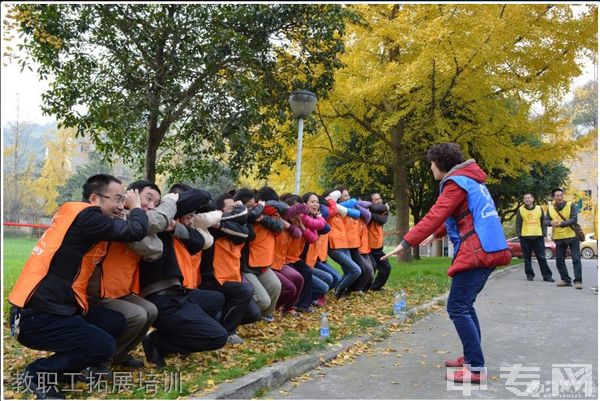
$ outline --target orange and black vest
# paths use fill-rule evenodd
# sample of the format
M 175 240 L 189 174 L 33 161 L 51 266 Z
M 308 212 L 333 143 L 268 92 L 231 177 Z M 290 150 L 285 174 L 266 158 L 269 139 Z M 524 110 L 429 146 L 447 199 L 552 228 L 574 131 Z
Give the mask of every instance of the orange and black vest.
M 372 249 L 379 249 L 383 247 L 384 241 L 384 233 L 383 226 L 373 221 L 371 221 L 368 226 L 368 235 L 369 247 Z
M 359 219 L 355 219 L 351 217 L 347 216 L 343 218 L 344 224 L 346 231 L 346 237 L 348 241 L 348 248 L 352 249 L 359 248 L 361 244 L 360 235 L 360 228 L 359 223 L 360 217 Z
M 214 278 L 222 285 L 226 282 L 240 282 L 242 281 L 240 260 L 242 255 L 242 249 L 245 244 L 236 244 L 224 237 L 222 237 L 215 240 L 214 246 L 213 265 Z
M 256 236 L 254 240 L 249 242 L 249 257 L 248 264 L 250 268 L 264 267 L 268 267 L 272 266 L 275 256 L 275 250 L 276 236 L 274 232 L 265 227 L 261 223 L 252 224 Z
M 193 255 L 190 254 L 186 246 L 178 239 L 175 237 L 173 242 L 174 246 L 175 254 L 179 268 L 183 276 L 183 288 L 194 289 L 198 288 L 201 280 L 200 271 L 201 252 L 198 252 Z
M 286 261 L 287 250 L 289 245 L 293 238 L 286 229 L 276 236 L 274 252 L 274 257 L 272 266 L 271 266 L 273 270 L 281 271 Z
M 92 245 L 80 260 L 76 262 L 77 271 L 66 271 L 60 276 L 50 273 L 53 257 L 61 247 L 67 232 L 79 214 L 85 209 L 94 205 L 82 202 L 68 202 L 61 205 L 50 226 L 38 241 L 25 265 L 8 298 L 9 302 L 14 305 L 22 308 L 26 307 L 29 301 L 43 281 L 53 281 L 46 287 L 50 289 L 43 294 L 47 301 L 60 307 L 61 311 L 56 314 L 71 315 L 78 313 L 82 310 L 85 314 L 88 309 L 86 290 L 89 279 L 95 266 L 105 254 L 107 243 L 103 241 Z M 67 292 L 69 288 L 71 293 L 63 293 L 63 287 Z M 69 282 L 65 282 L 64 277 L 68 277 Z
M 290 240 L 287 249 L 285 259 L 285 264 L 292 264 L 298 262 L 301 258 L 306 242 L 305 238 L 302 236 L 299 238 L 292 238 L 290 235 Z
M 371 250 L 369 245 L 368 230 L 366 222 L 361 218 L 360 220 L 359 218 L 360 242 L 359 253 L 363 255 L 370 253 Z
M 129 294 L 139 292 L 139 263 L 141 258 L 130 248 L 127 243 L 117 242 L 112 242 L 109 246 L 106 256 L 99 267 L 101 269 L 100 292 L 100 297 L 114 299 L 129 295 Z
M 349 249 L 348 239 L 346 235 L 346 228 L 344 222 L 343 217 L 336 213 L 336 214 L 330 217 L 327 223 L 330 225 L 331 229 L 328 236 L 329 242 L 329 248 L 334 249 Z

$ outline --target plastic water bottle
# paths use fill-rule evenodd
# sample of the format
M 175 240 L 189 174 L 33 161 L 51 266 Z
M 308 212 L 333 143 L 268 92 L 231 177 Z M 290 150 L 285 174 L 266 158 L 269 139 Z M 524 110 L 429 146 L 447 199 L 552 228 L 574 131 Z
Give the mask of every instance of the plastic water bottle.
M 401 318 L 406 314 L 407 307 L 406 298 L 407 298 L 406 293 L 403 288 L 400 291 L 395 294 L 394 298 L 394 302 L 393 306 L 394 314 L 396 317 Z
M 320 337 L 323 341 L 324 340 L 328 339 L 330 336 L 330 327 L 329 323 L 328 316 L 325 312 L 321 314 L 320 333 Z

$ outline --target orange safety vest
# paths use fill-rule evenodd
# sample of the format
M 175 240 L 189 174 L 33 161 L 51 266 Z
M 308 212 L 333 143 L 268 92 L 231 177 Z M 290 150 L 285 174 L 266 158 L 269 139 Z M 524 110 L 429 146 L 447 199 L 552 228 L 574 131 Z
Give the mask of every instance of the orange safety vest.
M 273 263 L 271 267 L 275 270 L 280 271 L 285 263 L 286 256 L 288 247 L 292 239 L 292 238 L 288 231 L 284 229 L 280 234 L 276 236 L 274 252 L 274 256 Z
M 274 232 L 263 226 L 263 225 L 259 223 L 253 225 L 256 236 L 254 240 L 249 243 L 249 261 L 248 263 L 249 267 L 268 267 L 272 265 L 275 257 L 275 247 L 276 239 Z
M 286 252 L 285 261 L 286 264 L 291 264 L 296 262 L 300 260 L 300 257 L 303 251 L 306 242 L 303 236 L 299 238 L 291 238 Z
M 227 238 L 221 237 L 216 240 L 214 246 L 213 267 L 215 279 L 222 285 L 226 282 L 242 282 L 240 262 L 242 251 L 244 244 L 235 244 Z
M 348 239 L 346 235 L 346 229 L 343 218 L 339 214 L 335 214 L 329 218 L 328 222 L 331 228 L 329 235 L 329 247 L 332 249 L 348 249 L 349 247 Z
M 360 242 L 359 253 L 363 255 L 370 253 L 371 250 L 369 245 L 368 230 L 366 222 L 361 218 L 359 220 L 360 238 Z
M 348 240 L 348 248 L 352 249 L 353 248 L 359 248 L 361 244 L 360 235 L 359 219 L 354 219 L 347 216 L 343 218 L 343 219 L 346 230 L 346 236 Z
M 378 249 L 383 247 L 384 241 L 384 235 L 383 226 L 373 221 L 368 225 L 368 235 L 369 247 L 372 249 Z
M 114 299 L 129 295 L 135 291 L 139 292 L 139 275 L 138 271 L 139 267 L 140 256 L 130 249 L 127 243 L 119 242 L 112 242 L 108 248 L 108 251 L 101 265 L 101 271 L 100 294 L 101 298 L 107 298 Z
M 328 257 L 329 239 L 329 232 L 327 233 L 319 236 L 319 240 L 317 241 L 318 245 L 317 246 L 319 251 L 318 252 L 318 257 L 320 261 L 325 262 L 326 262 Z
M 51 225 L 39 239 L 15 284 L 8 298 L 11 304 L 23 308 L 34 294 L 36 289 L 49 272 L 51 261 L 61 245 L 68 230 L 81 211 L 94 205 L 82 202 L 65 202 L 59 209 L 52 221 Z M 107 242 L 100 242 L 91 248 L 82 259 L 79 271 L 73 280 L 72 287 L 76 300 L 86 314 L 88 308 L 86 292 L 87 282 L 93 271 L 95 263 L 99 261 L 106 249 Z
M 173 243 L 177 262 L 183 278 L 183 288 L 194 289 L 198 288 L 201 280 L 200 271 L 201 252 L 198 252 L 193 255 L 191 255 L 186 247 L 181 240 L 174 238 Z

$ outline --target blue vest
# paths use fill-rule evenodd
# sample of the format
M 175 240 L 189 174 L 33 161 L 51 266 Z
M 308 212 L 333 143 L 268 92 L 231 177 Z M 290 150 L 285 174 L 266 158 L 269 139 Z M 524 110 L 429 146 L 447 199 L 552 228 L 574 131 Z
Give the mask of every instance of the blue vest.
M 483 250 L 488 253 L 504 250 L 508 248 L 502 225 L 493 200 L 486 186 L 485 185 L 465 176 L 451 176 L 444 180 L 440 184 L 440 193 L 442 192 L 444 184 L 449 180 L 453 181 L 467 192 L 467 196 L 468 208 L 474 219 L 474 229 L 481 242 Z M 459 234 L 457 220 L 453 217 L 449 217 L 445 222 L 447 233 L 454 246 L 454 256 L 456 256 L 461 243 L 461 238 Z

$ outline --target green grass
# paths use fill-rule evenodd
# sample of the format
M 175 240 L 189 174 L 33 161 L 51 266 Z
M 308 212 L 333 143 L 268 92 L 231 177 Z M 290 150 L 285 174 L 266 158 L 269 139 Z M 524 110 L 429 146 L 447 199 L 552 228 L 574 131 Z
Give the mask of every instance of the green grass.
M 232 355 L 233 363 L 221 364 L 223 350 L 199 354 L 172 367 L 192 377 L 183 384 L 183 392 L 144 394 L 143 390 L 137 389 L 131 393 L 109 394 L 108 398 L 155 398 L 170 399 L 191 394 L 202 388 L 241 376 L 267 365 L 325 347 L 329 343 L 335 343 L 350 336 L 364 334 L 380 324 L 392 315 L 392 297 L 396 290 L 403 288 L 407 290 L 409 307 L 421 304 L 436 296 L 444 293 L 449 289 L 450 279 L 447 275 L 447 270 L 450 264 L 450 258 L 438 257 L 431 257 L 400 264 L 394 257 L 390 260 L 392 271 L 383 293 L 365 295 L 372 308 L 372 313 L 363 315 L 354 312 L 342 315 L 344 324 L 331 326 L 331 339 L 324 341 L 320 340 L 318 330 L 314 329 L 299 332 L 292 330 L 285 330 L 281 335 L 281 346 L 271 351 L 259 352 L 250 348 L 240 348 L 237 354 Z M 4 239 L 3 269 L 4 273 L 4 312 L 8 315 L 7 296 L 36 242 L 36 239 L 10 237 Z M 210 354 L 210 368 L 207 372 L 199 370 L 194 365 L 208 358 Z M 256 339 L 255 345 L 264 342 L 271 342 L 270 338 Z M 86 392 L 80 396 L 95 398 L 96 394 Z M 341 273 L 339 266 L 330 259 L 329 262 Z M 521 262 L 514 258 L 513 264 Z M 386 333 L 381 333 L 381 338 L 385 337 Z
M 7 317 L 9 305 L 7 301 L 8 294 L 12 288 L 18 277 L 33 248 L 37 242 L 37 238 L 33 239 L 26 237 L 5 237 L 3 240 L 3 269 L 4 291 L 3 295 L 5 316 Z

